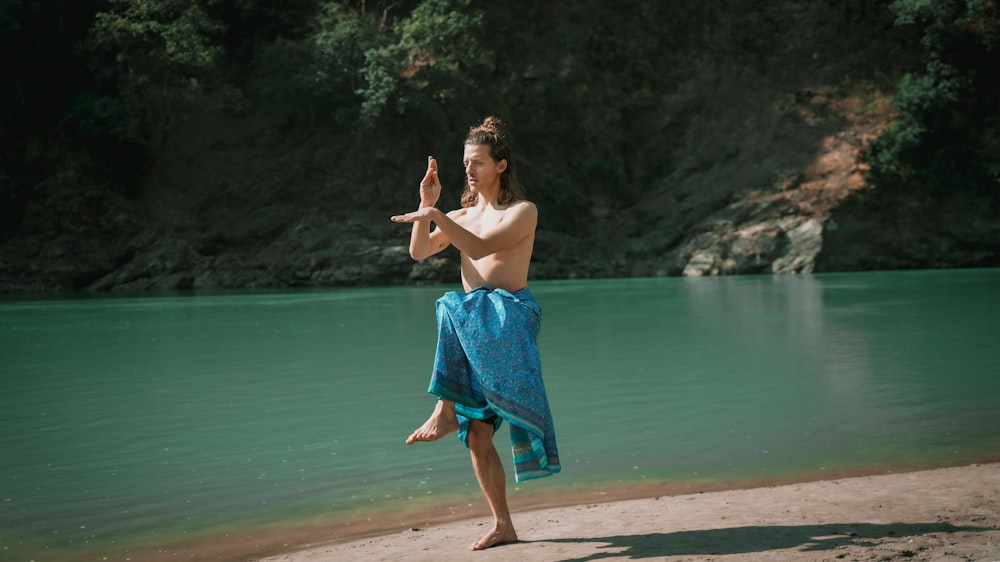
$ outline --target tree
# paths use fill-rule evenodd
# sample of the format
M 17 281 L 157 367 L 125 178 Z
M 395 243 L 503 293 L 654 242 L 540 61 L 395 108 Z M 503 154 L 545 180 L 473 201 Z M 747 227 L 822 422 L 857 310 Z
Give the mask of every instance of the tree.
M 1000 18 L 995 0 L 897 0 L 890 5 L 896 16 L 896 26 L 911 30 L 923 49 L 924 69 L 904 75 L 898 85 L 893 102 L 898 112 L 898 119 L 870 144 L 868 158 L 876 185 L 886 189 L 917 188 L 929 190 L 955 188 L 963 189 L 993 187 L 1000 183 L 1000 111 L 995 102 L 1000 91 L 995 75 L 996 52 L 1000 35 Z
M 469 8 L 470 0 L 424 0 L 406 17 L 399 20 L 392 28 L 393 41 L 367 48 L 364 53 L 364 64 L 361 71 L 365 83 L 356 91 L 361 98 L 361 123 L 367 127 L 374 126 L 390 109 L 400 114 L 418 105 L 446 103 L 462 95 L 462 91 L 471 88 L 475 83 L 472 74 L 476 68 L 489 65 L 490 54 L 477 39 L 482 33 L 483 13 Z
M 120 109 L 127 117 L 121 134 L 128 138 L 162 144 L 178 116 L 178 107 L 185 102 L 195 102 L 204 91 L 212 69 L 222 50 L 217 39 L 226 26 L 209 16 L 206 7 L 213 0 L 109 0 L 108 8 L 96 14 L 88 45 L 94 57 L 93 67 L 97 76 L 116 85 L 121 105 Z

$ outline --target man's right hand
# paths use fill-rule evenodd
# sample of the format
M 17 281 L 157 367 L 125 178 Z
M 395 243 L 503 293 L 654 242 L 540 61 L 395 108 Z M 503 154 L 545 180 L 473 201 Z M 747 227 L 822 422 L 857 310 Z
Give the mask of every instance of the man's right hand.
M 438 170 L 436 161 L 432 156 L 428 156 L 428 167 L 424 177 L 420 184 L 420 207 L 432 207 L 436 204 L 441 192 L 441 185 L 438 176 Z

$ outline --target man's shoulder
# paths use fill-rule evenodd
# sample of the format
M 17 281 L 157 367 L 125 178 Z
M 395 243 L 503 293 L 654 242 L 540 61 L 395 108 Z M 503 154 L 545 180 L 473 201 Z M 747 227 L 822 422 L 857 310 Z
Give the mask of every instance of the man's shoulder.
M 535 204 L 530 201 L 521 199 L 513 202 L 509 204 L 505 210 L 509 211 L 526 212 L 536 212 L 537 210 Z

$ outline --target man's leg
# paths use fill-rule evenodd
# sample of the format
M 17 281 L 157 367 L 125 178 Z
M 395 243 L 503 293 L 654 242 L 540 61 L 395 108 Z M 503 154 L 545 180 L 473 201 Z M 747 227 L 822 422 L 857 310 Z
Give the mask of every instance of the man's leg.
M 435 441 L 459 429 L 459 423 L 456 415 L 454 402 L 446 400 L 440 399 L 437 403 L 433 412 L 429 418 L 406 439 L 406 444 L 412 444 L 419 441 Z
M 510 515 L 505 492 L 505 475 L 500 458 L 493 444 L 494 428 L 492 424 L 471 420 L 468 431 L 468 441 L 474 472 L 493 514 L 495 522 L 493 528 L 477 542 L 470 546 L 470 550 L 480 550 L 502 544 L 514 542 L 518 540 Z

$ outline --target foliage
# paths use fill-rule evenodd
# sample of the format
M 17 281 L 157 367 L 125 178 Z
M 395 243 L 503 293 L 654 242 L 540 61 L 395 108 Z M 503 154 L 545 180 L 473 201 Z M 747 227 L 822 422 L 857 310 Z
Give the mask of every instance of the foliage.
M 359 70 L 364 65 L 364 52 L 389 41 L 386 21 L 389 11 L 383 17 L 377 10 L 359 9 L 339 1 L 327 1 L 318 5 L 314 14 L 309 19 L 304 32 L 297 38 L 279 37 L 272 41 L 259 43 L 253 64 L 253 70 L 247 84 L 249 92 L 259 103 L 277 110 L 306 114 L 311 124 L 326 117 L 333 117 L 333 121 L 348 130 L 354 127 L 358 113 L 357 90 L 362 87 L 363 79 Z
M 940 131 L 952 107 L 958 102 L 962 87 L 954 67 L 936 61 L 928 65 L 927 73 L 909 73 L 903 76 L 898 85 L 892 102 L 900 114 L 898 119 L 870 144 L 869 160 L 876 178 L 889 185 L 913 182 L 924 170 L 922 166 L 931 158 L 938 147 L 928 142 L 928 136 Z
M 893 102 L 900 116 L 881 136 L 871 143 L 868 155 L 872 176 L 878 185 L 889 190 L 908 188 L 922 190 L 949 189 L 968 189 L 996 187 L 1000 180 L 995 171 L 1000 165 L 1000 158 L 995 149 L 1000 120 L 995 103 L 1000 90 L 992 77 L 995 68 L 1000 20 L 995 0 L 897 0 L 890 5 L 896 16 L 896 25 L 913 30 L 923 50 L 925 66 L 922 70 L 906 74 L 900 81 Z
M 202 92 L 205 78 L 220 55 L 221 49 L 215 39 L 224 29 L 224 25 L 208 16 L 205 3 L 212 0 L 109 0 L 108 9 L 97 13 L 87 46 L 94 51 L 96 57 L 94 67 L 97 75 L 116 84 L 123 111 L 130 117 L 124 134 L 130 139 L 141 140 L 152 138 L 162 142 L 176 117 L 178 103 L 195 101 Z M 100 107 L 106 100 L 99 100 L 95 107 Z
M 310 121 L 332 115 L 333 122 L 346 129 L 371 130 L 404 113 L 418 111 L 425 105 L 444 106 L 454 103 L 473 87 L 476 70 L 487 67 L 491 54 L 479 43 L 483 18 L 482 11 L 471 8 L 469 0 L 426 0 L 415 3 L 386 3 L 362 2 L 360 7 L 340 0 L 321 2 L 302 36 L 294 39 L 279 37 L 275 41 L 260 45 L 256 55 L 255 68 L 248 85 L 255 98 L 271 105 L 309 114 Z
M 672 159 L 699 151 L 687 127 L 693 115 L 708 112 L 706 91 L 725 88 L 738 72 L 764 74 L 776 59 L 800 66 L 815 64 L 808 43 L 785 41 L 802 16 L 823 18 L 828 27 L 864 28 L 883 42 L 888 30 L 902 52 L 922 50 L 922 63 L 900 79 L 895 98 L 899 119 L 873 143 L 868 156 L 876 183 L 890 190 L 926 186 L 995 186 L 1000 163 L 1000 118 L 995 102 L 1000 96 L 992 64 L 1000 42 L 997 0 L 795 0 L 761 5 L 730 0 L 671 3 L 642 0 L 527 3 L 516 8 L 480 0 L 9 0 L 0 4 L 0 51 L 9 71 L 0 87 L 0 218 L 14 225 L 27 204 L 44 200 L 60 177 L 83 177 L 94 185 L 128 192 L 179 122 L 210 112 L 307 124 L 309 130 L 357 151 L 336 174 L 346 184 L 369 178 L 374 168 L 385 185 L 398 185 L 402 160 L 458 143 L 467 127 L 492 112 L 512 124 L 521 177 L 552 228 L 570 232 L 585 226 L 594 207 L 630 207 L 679 166 Z M 67 162 L 84 169 L 83 176 L 56 173 Z M 893 30 L 883 27 L 894 16 Z M 828 20 L 840 12 L 844 21 Z
M 418 5 L 408 17 L 398 22 L 394 27 L 395 42 L 367 49 L 364 54 L 365 63 L 362 69 L 366 84 L 357 91 L 362 98 L 361 111 L 362 124 L 371 126 L 390 108 L 401 114 L 409 107 L 425 103 L 447 103 L 461 96 L 462 91 L 473 86 L 472 73 L 475 68 L 488 65 L 491 55 L 476 39 L 482 34 L 483 13 L 468 8 L 470 0 L 426 0 Z

